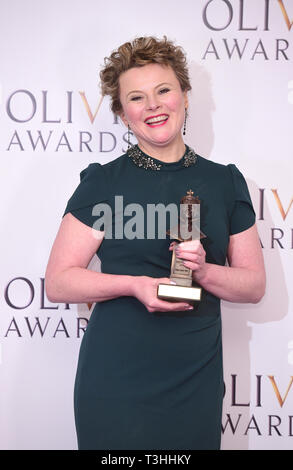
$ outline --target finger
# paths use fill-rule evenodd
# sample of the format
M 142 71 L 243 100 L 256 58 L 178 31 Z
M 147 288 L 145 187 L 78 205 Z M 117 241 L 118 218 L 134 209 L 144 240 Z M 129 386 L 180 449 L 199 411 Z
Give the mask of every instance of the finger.
M 176 257 L 177 256 L 179 257 L 185 254 L 189 254 L 196 255 L 201 257 L 205 257 L 206 255 L 206 253 L 204 249 L 202 248 L 190 249 L 184 248 L 186 249 L 181 249 L 175 248 Z
M 200 269 L 202 266 L 201 264 L 195 263 L 189 261 L 185 261 L 184 260 L 183 265 L 186 267 L 192 270 L 192 271 L 196 271 Z
M 203 258 L 201 255 L 192 253 L 193 252 L 185 252 L 178 255 L 177 254 L 177 258 L 188 261 L 196 263 L 200 263 L 203 259 Z
M 175 249 L 178 244 L 177 242 L 171 242 L 169 246 L 169 250 L 173 250 L 172 251 Z
M 193 308 L 193 306 L 185 302 L 172 302 L 161 300 L 159 300 L 156 307 L 155 306 L 156 310 L 161 311 L 166 311 L 164 312 L 173 311 L 181 311 L 192 310 Z
M 191 241 L 182 242 L 179 244 L 178 245 L 178 249 L 189 250 L 191 249 L 192 250 L 202 247 L 200 240 L 189 240 Z
M 189 304 L 181 303 L 176 303 L 171 310 L 174 311 L 189 311 L 194 309 L 193 305 Z
M 192 256 L 194 255 L 198 256 L 203 257 L 205 256 L 205 252 L 201 250 L 197 249 L 190 250 L 192 249 L 179 250 L 175 249 L 176 256 L 178 257 L 192 255 Z

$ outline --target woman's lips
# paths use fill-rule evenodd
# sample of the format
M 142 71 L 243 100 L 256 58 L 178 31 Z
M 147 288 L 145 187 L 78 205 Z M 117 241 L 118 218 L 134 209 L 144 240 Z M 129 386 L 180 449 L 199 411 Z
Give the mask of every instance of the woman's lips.
M 162 115 L 152 116 L 148 117 L 144 122 L 150 127 L 155 127 L 163 125 L 166 123 L 169 117 L 169 116 L 165 114 L 160 114 Z

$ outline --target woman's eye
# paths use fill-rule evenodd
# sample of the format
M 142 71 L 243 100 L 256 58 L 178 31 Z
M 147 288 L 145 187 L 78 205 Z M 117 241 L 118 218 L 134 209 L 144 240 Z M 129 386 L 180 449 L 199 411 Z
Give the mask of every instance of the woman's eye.
M 162 94 L 169 92 L 171 90 L 168 88 L 164 88 L 160 90 L 159 93 Z
M 141 99 L 141 96 L 133 96 L 132 98 L 131 96 L 131 101 L 137 101 Z

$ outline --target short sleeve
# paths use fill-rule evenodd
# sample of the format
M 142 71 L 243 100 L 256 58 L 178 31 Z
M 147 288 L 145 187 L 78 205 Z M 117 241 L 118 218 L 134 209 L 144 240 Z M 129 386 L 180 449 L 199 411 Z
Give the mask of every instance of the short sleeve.
M 236 234 L 241 232 L 249 228 L 254 225 L 255 221 L 255 213 L 251 199 L 246 181 L 242 174 L 234 164 L 228 164 L 231 174 L 234 192 L 234 202 L 232 211 L 230 219 L 230 235 Z
M 83 223 L 91 227 L 93 227 L 96 218 L 93 214 L 93 207 L 100 203 L 107 203 L 107 194 L 108 190 L 105 172 L 102 165 L 98 163 L 92 163 L 80 173 L 80 183 L 68 201 L 63 217 L 70 212 Z

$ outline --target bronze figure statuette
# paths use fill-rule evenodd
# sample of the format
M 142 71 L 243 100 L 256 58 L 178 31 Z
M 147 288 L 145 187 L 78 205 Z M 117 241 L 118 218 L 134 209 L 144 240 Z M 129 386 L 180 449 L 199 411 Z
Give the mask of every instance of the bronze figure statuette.
M 157 294 L 159 298 L 170 301 L 186 301 L 191 303 L 201 300 L 201 288 L 193 285 L 192 274 L 192 270 L 184 265 L 182 259 L 176 257 L 175 247 L 174 246 L 172 257 L 170 280 L 177 284 L 159 284 Z M 195 198 L 192 190 L 189 190 L 185 196 L 180 201 L 180 217 L 177 226 L 170 229 L 167 233 L 171 239 L 178 240 L 177 244 L 181 242 L 204 238 L 206 237 L 204 233 L 200 231 L 200 201 L 197 195 Z

